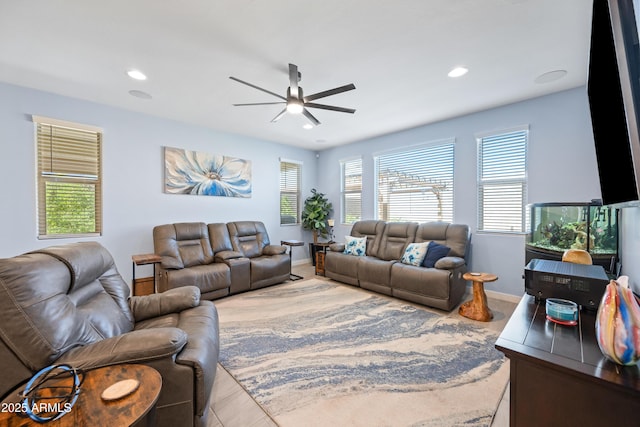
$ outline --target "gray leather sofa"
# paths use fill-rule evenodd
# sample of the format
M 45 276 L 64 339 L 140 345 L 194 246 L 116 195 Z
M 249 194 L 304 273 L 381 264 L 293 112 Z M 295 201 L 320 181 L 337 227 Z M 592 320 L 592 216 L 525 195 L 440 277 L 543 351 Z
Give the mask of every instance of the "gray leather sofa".
M 350 235 L 354 237 L 366 237 L 366 256 L 356 256 L 343 253 L 345 244 L 331 244 L 325 258 L 325 275 L 335 280 L 388 295 L 449 311 L 459 304 L 466 289 L 466 282 L 461 277 L 467 270 L 467 255 L 470 238 L 468 225 L 439 222 L 418 223 L 410 222 L 388 222 L 373 220 L 358 221 L 353 225 Z M 450 251 L 446 256 L 438 260 L 433 268 L 403 264 L 400 260 L 408 243 L 418 243 L 432 241 L 449 247 Z
M 161 292 L 183 286 L 194 285 L 200 288 L 203 299 L 214 299 L 283 282 L 289 278 L 290 262 L 285 246 L 271 245 L 264 223 L 257 221 L 236 221 L 238 222 L 205 224 L 201 222 L 166 224 L 157 226 L 153 228 L 154 252 L 162 257 L 158 270 L 158 288 Z
M 206 426 L 219 352 L 219 332 L 217 312 L 211 301 L 201 301 L 199 289 L 193 286 L 180 288 L 169 292 L 141 297 L 129 297 L 130 290 L 118 272 L 108 251 L 97 242 L 84 242 L 46 248 L 0 261 L 0 363 L 2 370 L 0 377 L 0 396 L 4 397 L 11 390 L 31 377 L 39 370 L 52 364 L 67 364 L 84 370 L 123 363 L 136 363 L 151 366 L 161 374 L 163 383 L 156 409 L 157 424 L 161 426 Z

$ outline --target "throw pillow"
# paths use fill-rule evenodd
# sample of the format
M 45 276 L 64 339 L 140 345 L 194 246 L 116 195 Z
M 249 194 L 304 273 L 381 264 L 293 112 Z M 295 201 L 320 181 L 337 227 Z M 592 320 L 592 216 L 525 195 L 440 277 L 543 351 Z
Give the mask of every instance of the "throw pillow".
M 425 242 L 421 243 L 410 243 L 405 250 L 401 258 L 401 262 L 405 264 L 417 266 L 421 265 L 427 253 L 430 242 Z
M 444 245 L 435 242 L 431 242 L 428 248 L 427 253 L 422 263 L 422 267 L 433 268 L 438 260 L 448 255 L 450 248 Z
M 361 256 L 365 256 L 366 252 L 366 237 L 359 237 L 345 236 L 345 246 L 344 253 L 350 255 Z

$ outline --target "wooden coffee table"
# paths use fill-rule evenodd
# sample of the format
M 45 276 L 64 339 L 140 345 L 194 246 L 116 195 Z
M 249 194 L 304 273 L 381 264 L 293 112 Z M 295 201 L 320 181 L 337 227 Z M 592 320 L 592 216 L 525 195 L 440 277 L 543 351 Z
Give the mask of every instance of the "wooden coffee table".
M 489 321 L 493 318 L 493 314 L 488 306 L 486 294 L 484 290 L 484 282 L 492 282 L 498 279 L 497 275 L 486 273 L 474 273 L 468 272 L 463 275 L 463 279 L 469 281 L 473 281 L 473 299 L 462 304 L 459 309 L 459 314 L 468 318 L 479 321 Z
M 155 407 L 162 385 L 162 379 L 159 373 L 153 368 L 143 365 L 122 364 L 87 371 L 80 389 L 80 393 L 76 402 L 69 412 L 57 420 L 45 423 L 47 426 L 64 427 L 89 426 L 129 426 L 137 422 L 136 426 L 155 425 Z M 8 395 L 2 402 L 2 411 L 0 411 L 0 425 L 8 427 L 37 426 L 44 425 L 30 419 L 27 415 L 18 411 L 19 405 L 14 405 L 21 401 L 20 394 L 27 384 L 23 384 Z M 117 400 L 107 401 L 102 400 L 101 395 L 106 388 L 115 383 L 127 379 L 137 379 L 140 383 L 139 387 L 129 395 Z

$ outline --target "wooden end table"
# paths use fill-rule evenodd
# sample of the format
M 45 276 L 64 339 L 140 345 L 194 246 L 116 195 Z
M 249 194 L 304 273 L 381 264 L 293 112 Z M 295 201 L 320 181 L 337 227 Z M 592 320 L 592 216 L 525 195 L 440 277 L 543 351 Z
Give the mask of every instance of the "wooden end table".
M 334 242 L 320 242 L 314 243 L 315 261 L 315 274 L 325 276 L 325 259 L 327 248 Z
M 162 261 L 162 257 L 160 255 L 152 254 L 140 254 L 138 255 L 132 255 L 132 275 L 133 295 L 139 296 L 140 295 L 146 295 L 155 293 L 157 291 L 156 286 L 156 265 Z M 153 264 L 153 276 L 152 280 L 145 278 L 136 280 L 135 276 L 136 270 L 136 266 L 145 265 L 149 264 Z
M 112 426 L 146 425 L 150 426 L 155 425 L 155 406 L 161 390 L 162 379 L 159 373 L 153 368 L 144 365 L 122 364 L 95 369 L 85 372 L 84 380 L 81 386 L 77 401 L 70 411 L 57 420 L 48 422 L 44 425 L 58 427 L 95 426 L 107 425 Z M 43 426 L 30 418 L 20 411 L 21 393 L 26 385 L 24 384 L 8 394 L 2 402 L 2 408 L 7 409 L 0 412 L 0 425 L 10 427 Z M 138 388 L 130 394 L 119 399 L 105 402 L 101 397 L 103 390 L 115 383 L 126 379 L 137 379 L 140 383 Z
M 498 278 L 496 275 L 488 273 L 474 273 L 468 272 L 463 275 L 463 279 L 469 281 L 473 281 L 473 299 L 462 304 L 459 309 L 459 314 L 463 316 L 474 320 L 487 322 L 493 318 L 493 314 L 488 306 L 486 294 L 484 288 L 484 283 L 496 281 Z

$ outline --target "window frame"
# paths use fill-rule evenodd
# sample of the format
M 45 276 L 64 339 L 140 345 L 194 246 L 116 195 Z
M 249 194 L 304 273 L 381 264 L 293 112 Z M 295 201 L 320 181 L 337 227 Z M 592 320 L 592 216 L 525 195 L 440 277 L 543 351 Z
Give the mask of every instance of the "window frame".
M 279 161 L 279 197 L 280 226 L 297 226 L 301 224 L 301 206 L 302 194 L 301 190 L 302 176 L 302 168 L 303 162 L 295 160 L 280 158 Z M 295 198 L 296 209 L 295 216 L 295 222 L 291 223 L 283 223 L 282 218 L 287 215 L 283 215 L 283 195 L 289 196 L 293 195 Z M 283 183 L 286 184 L 283 179 L 287 178 L 283 176 L 283 165 L 289 165 L 292 169 L 295 169 L 296 175 L 296 186 L 295 191 L 287 189 L 283 189 Z
M 481 233 L 496 234 L 519 235 L 526 234 L 527 211 L 526 209 L 528 197 L 528 172 L 530 133 L 529 125 L 523 125 L 510 128 L 476 134 L 477 150 L 477 184 L 476 188 L 477 206 L 477 232 Z M 521 185 L 519 229 L 515 230 L 497 229 L 486 228 L 485 201 L 484 194 L 486 194 L 485 188 L 490 185 L 511 185 L 509 186 Z M 517 138 L 517 134 L 523 134 L 523 157 L 516 160 L 521 163 L 523 169 L 521 177 L 499 177 L 483 179 L 485 167 L 484 162 L 484 146 L 485 140 L 493 140 L 497 142 Z M 511 163 L 507 165 L 509 171 L 518 168 L 518 164 Z M 494 218 L 493 223 L 500 222 L 500 218 Z M 499 208 L 493 208 L 497 210 L 505 211 L 504 206 Z M 503 202 L 507 198 L 502 198 Z
M 363 173 L 363 159 L 361 155 L 340 160 L 341 194 L 341 207 L 340 220 L 342 225 L 350 225 L 362 219 L 362 195 Z M 346 187 L 347 179 L 346 170 L 348 163 L 354 163 L 359 161 L 359 190 L 348 190 Z M 347 198 L 351 195 L 359 195 L 360 206 L 359 209 L 359 215 L 352 214 L 353 216 L 358 218 L 351 221 L 347 221 L 347 205 L 348 207 Z M 358 166 L 354 167 L 358 169 Z M 353 176 L 357 176 L 355 173 Z
M 434 215 L 430 214 L 419 218 L 415 217 L 398 219 L 400 221 L 426 222 L 437 221 L 454 222 L 455 164 L 456 139 L 451 137 L 403 147 L 401 148 L 374 153 L 374 160 L 375 166 L 374 171 L 375 193 L 376 197 L 375 204 L 375 218 L 395 222 L 395 218 L 383 219 L 381 213 L 380 199 L 384 197 L 381 193 L 381 180 L 380 176 L 381 166 L 381 161 L 393 161 L 388 159 L 382 159 L 386 156 L 406 156 L 405 164 L 419 164 L 423 168 L 425 164 L 423 160 L 416 161 L 416 156 L 421 151 L 426 151 L 420 156 L 426 156 L 430 150 L 432 156 L 440 160 L 428 167 L 436 166 L 432 175 L 436 178 L 426 178 L 419 175 L 422 170 L 418 170 L 405 185 L 409 187 L 407 192 L 418 192 L 416 187 L 417 183 L 442 184 L 446 187 L 442 191 L 446 199 L 445 205 L 436 209 L 443 211 Z M 446 163 L 442 162 L 443 158 L 440 151 L 450 151 L 445 159 Z M 444 180 L 437 178 L 445 174 Z M 403 171 L 395 171 L 394 176 Z M 432 191 L 426 191 L 432 194 L 437 194 Z M 421 206 L 417 206 L 415 210 L 419 210 Z M 450 169 L 444 170 L 445 166 Z
M 37 238 L 40 240 L 70 238 L 97 237 L 103 235 L 103 184 L 102 180 L 103 170 L 102 163 L 103 129 L 94 126 L 33 115 L 34 131 L 36 186 L 36 222 Z M 89 193 L 93 195 L 93 232 L 50 232 L 47 217 L 47 186 L 62 188 L 61 184 L 80 184 L 85 187 L 92 187 Z M 86 159 L 90 159 L 95 168 L 86 168 Z M 72 190 L 78 198 L 82 196 L 82 191 L 77 189 Z M 87 143 L 96 145 L 87 150 Z M 58 135 L 54 137 L 54 131 L 58 131 Z M 46 168 L 47 158 L 50 166 Z M 87 138 L 80 138 L 83 133 Z M 92 156 L 95 149 L 95 157 Z

